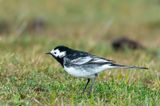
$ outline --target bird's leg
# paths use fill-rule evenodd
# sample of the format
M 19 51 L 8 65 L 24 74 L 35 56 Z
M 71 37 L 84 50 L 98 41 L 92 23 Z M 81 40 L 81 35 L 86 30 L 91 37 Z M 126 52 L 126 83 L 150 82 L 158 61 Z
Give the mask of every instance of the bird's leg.
M 89 84 L 90 80 L 88 77 L 87 82 L 83 90 L 83 94 L 84 93 L 86 89 L 88 84 Z
M 95 78 L 92 78 L 92 82 L 88 93 L 89 96 L 91 94 L 92 90 L 95 80 Z
M 89 96 L 92 91 L 93 85 L 94 87 L 95 80 L 98 75 L 99 74 L 95 74 L 95 76 L 96 77 L 92 78 L 92 81 L 88 94 Z

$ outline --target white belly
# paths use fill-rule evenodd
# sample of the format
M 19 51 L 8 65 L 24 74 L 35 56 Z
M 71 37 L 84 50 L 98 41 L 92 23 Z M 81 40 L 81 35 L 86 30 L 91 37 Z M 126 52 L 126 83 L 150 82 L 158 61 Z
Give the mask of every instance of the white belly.
M 65 67 L 64 65 L 64 70 L 70 74 L 71 75 L 77 77 L 85 77 L 90 78 L 95 77 L 95 74 L 100 72 L 108 68 L 109 68 L 107 64 L 107 66 L 105 65 L 104 65 L 100 67 L 96 67 L 95 69 L 92 68 L 89 70 L 80 69 L 78 68 L 79 69 L 71 67 Z

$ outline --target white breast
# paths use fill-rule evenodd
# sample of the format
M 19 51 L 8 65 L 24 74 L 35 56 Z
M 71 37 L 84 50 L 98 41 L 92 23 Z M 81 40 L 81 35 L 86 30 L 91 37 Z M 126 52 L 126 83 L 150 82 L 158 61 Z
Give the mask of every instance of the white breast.
M 64 66 L 65 71 L 69 73 L 71 75 L 77 77 L 83 77 L 89 75 L 85 72 L 87 71 L 82 70 L 78 70 L 72 67 L 68 67 Z

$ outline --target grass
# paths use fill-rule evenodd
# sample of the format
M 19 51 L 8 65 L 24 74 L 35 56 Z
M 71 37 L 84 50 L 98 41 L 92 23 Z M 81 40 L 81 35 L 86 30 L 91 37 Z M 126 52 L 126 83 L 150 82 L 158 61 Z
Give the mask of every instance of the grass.
M 81 79 L 77 79 L 67 74 L 53 59 L 44 53 L 52 48 L 55 44 L 54 43 L 55 41 L 42 36 L 37 39 L 36 37 L 25 36 L 20 38 L 21 40 L 17 39 L 14 37 L 7 37 L 8 42 L 1 42 L 1 67 L 1 75 L 0 73 L 1 86 L 0 90 L 1 98 L 1 103 L 6 103 L 12 105 L 26 105 L 41 104 L 45 105 L 58 104 L 90 104 L 99 105 L 103 104 L 114 105 L 118 104 L 121 105 L 144 105 L 148 104 L 155 105 L 159 105 L 160 93 L 160 81 L 157 70 L 158 68 L 157 64 L 152 59 L 152 58 L 147 56 L 147 54 L 141 52 L 141 51 L 125 53 L 125 54 L 120 53 L 116 53 L 109 47 L 105 49 L 111 53 L 106 55 L 120 55 L 124 58 L 122 61 L 130 57 L 129 63 L 135 64 L 141 66 L 142 64 L 151 68 L 148 70 L 114 70 L 108 71 L 101 73 L 96 81 L 94 88 L 94 92 L 92 96 L 82 95 L 81 93 L 86 81 L 87 80 Z M 92 51 L 95 55 L 101 51 L 106 50 L 103 48 L 99 48 L 98 50 L 94 49 Z M 139 56 L 140 58 L 135 60 L 138 63 L 134 63 L 134 56 Z M 79 49 L 85 49 L 85 47 L 79 45 Z M 5 41 L 6 37 L 2 37 L 2 41 Z M 114 60 L 121 61 L 115 57 Z M 100 54 L 104 55 L 102 51 Z M 85 51 L 90 50 L 89 48 Z
M 48 0 L 44 1 L 41 0 L 37 1 L 18 1 L 16 3 L 11 1 L 1 0 L 0 7 L 0 11 L 1 20 L 7 20 L 10 24 L 11 30 L 9 33 L 5 33 L 0 36 L 0 100 L 0 105 L 28 105 L 26 106 L 35 105 L 83 105 L 118 105 L 122 106 L 129 105 L 138 105 L 147 106 L 151 105 L 156 106 L 160 106 L 160 73 L 159 69 L 160 63 L 159 64 L 160 58 L 158 46 L 160 44 L 159 31 L 159 15 L 156 11 L 160 9 L 159 6 L 158 1 L 151 2 L 148 0 L 137 0 L 133 1 L 129 0 L 118 1 L 114 0 L 102 1 L 95 0 L 91 2 L 83 0 L 76 2 L 72 0 L 66 1 L 62 1 L 56 0 L 52 1 Z M 149 67 L 149 70 L 110 70 L 102 72 L 96 80 L 93 93 L 90 97 L 86 94 L 82 95 L 81 93 L 86 81 L 85 79 L 72 77 L 66 73 L 58 63 L 49 56 L 44 54 L 56 46 L 61 44 L 68 45 L 69 47 L 90 52 L 97 55 L 112 59 L 120 63 Z M 114 52 L 110 46 L 111 40 L 122 35 L 133 38 L 146 46 L 150 51 L 157 50 L 157 56 L 153 56 L 153 55 L 141 50 L 135 51 L 128 50 L 123 52 Z M 23 23 L 27 22 L 35 17 L 42 17 L 45 21 L 47 25 L 47 30 L 45 30 L 41 33 L 31 33 L 26 30 L 21 33 L 17 34 L 17 28 L 21 27 Z

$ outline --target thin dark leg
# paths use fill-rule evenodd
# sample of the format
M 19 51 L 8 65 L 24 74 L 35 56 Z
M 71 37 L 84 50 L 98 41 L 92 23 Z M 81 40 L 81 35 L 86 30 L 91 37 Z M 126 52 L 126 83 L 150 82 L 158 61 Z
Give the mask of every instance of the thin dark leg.
M 95 80 L 95 78 L 93 78 L 92 81 L 88 94 L 89 96 L 91 94 L 92 90 Z
M 92 78 L 92 81 L 88 94 L 89 96 L 92 91 L 95 81 L 96 77 L 99 75 L 97 74 L 96 73 L 94 78 Z
M 83 94 L 84 93 L 90 81 L 89 77 L 87 80 L 87 82 L 83 90 Z

